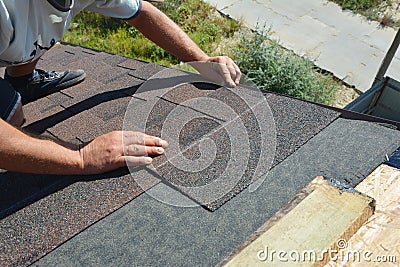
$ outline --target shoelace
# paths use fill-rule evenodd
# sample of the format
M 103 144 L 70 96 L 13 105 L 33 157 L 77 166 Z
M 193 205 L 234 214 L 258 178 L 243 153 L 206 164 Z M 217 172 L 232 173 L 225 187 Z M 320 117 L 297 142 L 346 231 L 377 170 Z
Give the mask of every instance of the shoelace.
M 40 81 L 40 82 L 49 80 L 54 79 L 60 78 L 61 76 L 62 75 L 58 72 L 54 71 L 45 71 L 41 69 L 35 69 L 35 72 L 32 78 L 30 79 L 33 81 Z

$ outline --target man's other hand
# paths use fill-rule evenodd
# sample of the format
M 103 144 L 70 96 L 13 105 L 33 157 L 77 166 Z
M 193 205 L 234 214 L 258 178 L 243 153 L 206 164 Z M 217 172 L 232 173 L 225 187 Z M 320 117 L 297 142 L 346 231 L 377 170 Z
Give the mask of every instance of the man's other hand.
M 157 156 L 164 153 L 164 148 L 168 146 L 167 142 L 157 137 L 147 135 L 139 132 L 125 131 L 115 131 L 98 137 L 79 150 L 81 161 L 81 166 L 85 174 L 95 174 L 110 171 L 127 165 L 132 166 L 148 165 L 152 163 L 152 156 Z
M 239 68 L 232 59 L 226 56 L 218 56 L 214 57 L 209 57 L 204 60 L 196 62 L 189 62 L 189 64 L 199 71 L 202 76 L 218 84 L 230 87 L 232 88 L 239 84 L 242 74 Z

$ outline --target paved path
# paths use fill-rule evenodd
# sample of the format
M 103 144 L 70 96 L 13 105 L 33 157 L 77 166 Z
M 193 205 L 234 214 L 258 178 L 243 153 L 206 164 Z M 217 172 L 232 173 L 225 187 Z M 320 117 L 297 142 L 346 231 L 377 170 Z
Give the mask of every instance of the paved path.
M 362 91 L 369 89 L 372 83 L 386 52 L 391 44 L 396 32 L 390 28 L 381 28 L 377 22 L 369 22 L 363 17 L 344 11 L 336 4 L 323 0 L 204 0 L 217 7 L 223 13 L 235 19 L 244 18 L 244 23 L 253 28 L 257 23 L 271 25 L 271 37 L 280 41 L 281 45 L 292 50 L 299 55 L 306 56 L 314 61 L 317 66 L 331 72 L 340 79 Z M 393 61 L 386 75 L 396 79 L 400 80 L 400 50 Z

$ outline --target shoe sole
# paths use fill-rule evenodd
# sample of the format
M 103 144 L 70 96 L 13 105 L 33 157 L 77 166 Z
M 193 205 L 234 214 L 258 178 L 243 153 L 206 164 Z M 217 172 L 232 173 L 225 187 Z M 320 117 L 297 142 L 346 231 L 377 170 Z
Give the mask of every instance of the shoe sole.
M 83 73 L 83 74 L 75 78 L 64 82 L 59 84 L 56 86 L 55 87 L 57 90 L 58 91 L 71 87 L 80 83 L 84 81 L 87 75 L 85 74 L 87 73 Z

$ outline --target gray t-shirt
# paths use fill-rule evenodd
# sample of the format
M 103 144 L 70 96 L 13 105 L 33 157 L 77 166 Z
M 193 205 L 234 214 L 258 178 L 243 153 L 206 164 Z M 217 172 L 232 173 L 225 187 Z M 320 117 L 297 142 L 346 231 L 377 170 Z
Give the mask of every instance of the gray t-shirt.
M 22 64 L 30 62 L 38 58 L 42 55 L 61 39 L 71 22 L 72 18 L 82 10 L 92 11 L 107 16 L 124 19 L 128 19 L 137 15 L 141 8 L 141 0 L 0 0 L 0 66 L 5 66 Z

